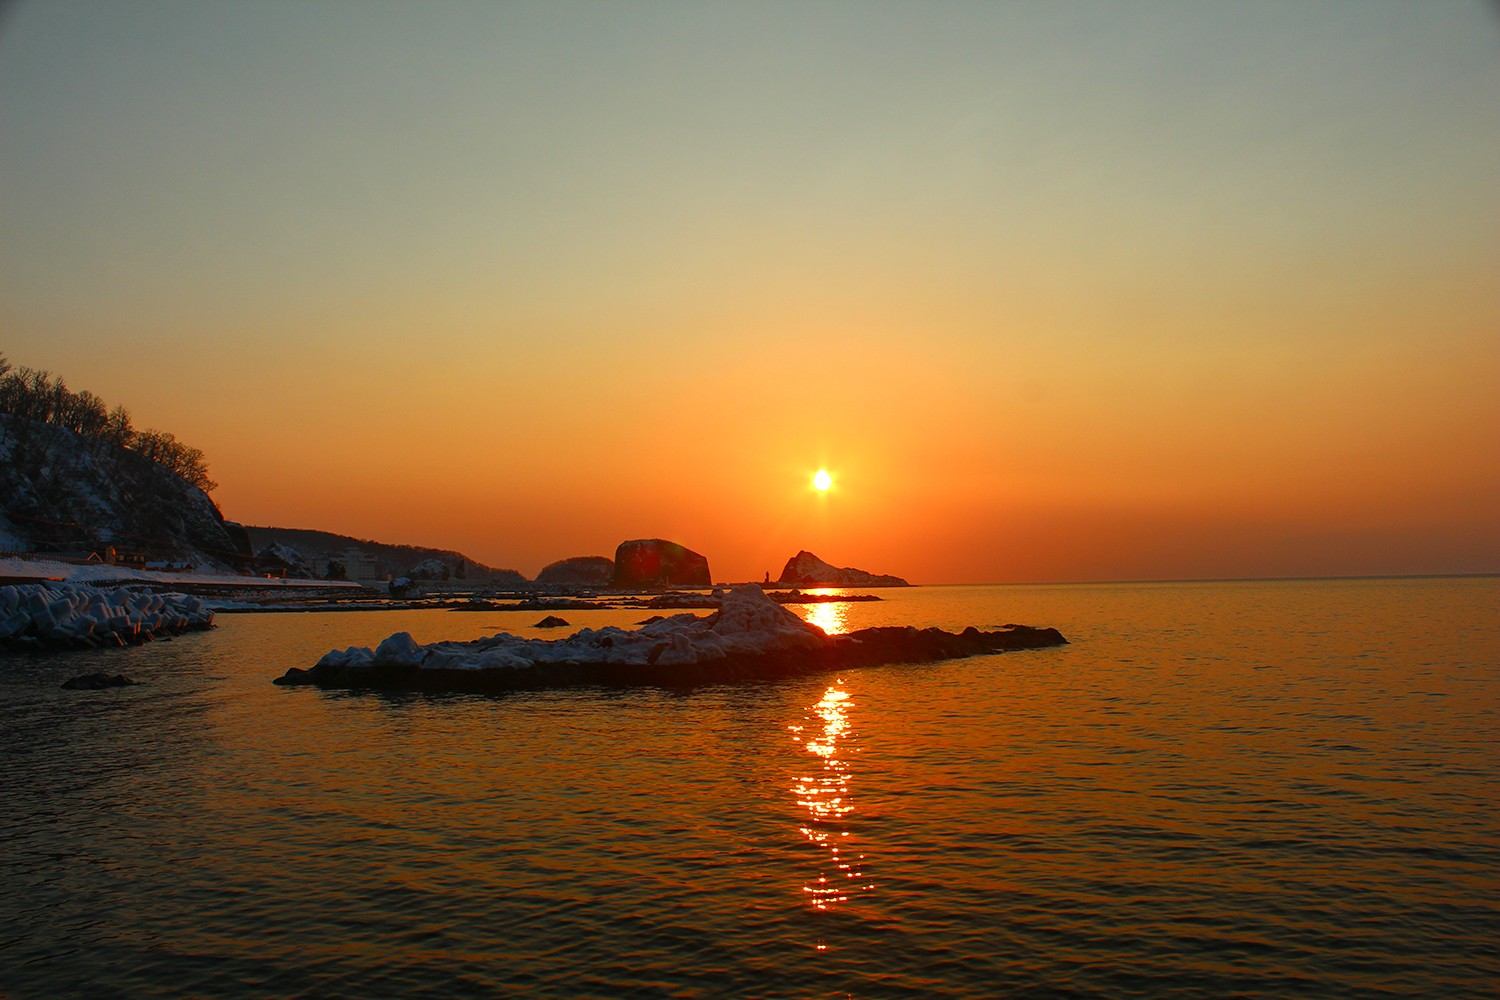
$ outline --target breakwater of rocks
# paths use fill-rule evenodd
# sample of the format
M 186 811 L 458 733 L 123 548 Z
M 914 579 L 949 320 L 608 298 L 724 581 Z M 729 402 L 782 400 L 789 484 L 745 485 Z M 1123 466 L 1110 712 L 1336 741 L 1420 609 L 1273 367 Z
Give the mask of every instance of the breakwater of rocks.
M 188 631 L 212 628 L 214 614 L 195 597 L 174 593 L 138 593 L 123 587 L 107 590 L 84 585 L 62 583 L 54 585 L 36 584 L 0 586 L 0 646 L 15 650 L 85 648 L 134 645 Z

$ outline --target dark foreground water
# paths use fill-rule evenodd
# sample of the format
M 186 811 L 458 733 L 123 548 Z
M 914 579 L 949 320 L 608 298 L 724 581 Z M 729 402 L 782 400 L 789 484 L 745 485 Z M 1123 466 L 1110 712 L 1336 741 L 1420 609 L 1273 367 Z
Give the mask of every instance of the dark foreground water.
M 1494 997 L 1500 976 L 1500 580 L 1461 579 L 913 589 L 883 592 L 885 603 L 806 608 L 828 626 L 1053 624 L 1075 641 L 1065 648 L 779 683 L 678 692 L 577 690 L 496 697 L 379 696 L 272 687 L 269 679 L 328 650 L 410 628 L 421 641 L 486 634 L 540 617 L 413 612 L 221 616 L 217 631 L 121 652 L 0 658 L 0 995 L 161 997 L 984 997 L 999 996 Z M 150 683 L 101 693 L 59 690 L 66 676 L 104 666 Z M 592 611 L 568 616 L 578 625 L 622 620 Z

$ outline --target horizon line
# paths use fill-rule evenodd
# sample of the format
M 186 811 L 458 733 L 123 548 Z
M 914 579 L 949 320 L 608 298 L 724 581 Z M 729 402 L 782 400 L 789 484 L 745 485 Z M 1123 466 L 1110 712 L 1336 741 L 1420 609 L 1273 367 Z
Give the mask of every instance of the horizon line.
M 1242 577 L 1180 578 L 1103 580 L 1043 581 L 1021 581 L 1001 583 L 946 583 L 912 584 L 912 586 L 1028 586 L 1160 583 L 1257 582 L 1272 582 L 1365 580 L 1492 578 L 1500 577 L 1500 571 L 1466 573 L 1361 574 L 1349 575 Z

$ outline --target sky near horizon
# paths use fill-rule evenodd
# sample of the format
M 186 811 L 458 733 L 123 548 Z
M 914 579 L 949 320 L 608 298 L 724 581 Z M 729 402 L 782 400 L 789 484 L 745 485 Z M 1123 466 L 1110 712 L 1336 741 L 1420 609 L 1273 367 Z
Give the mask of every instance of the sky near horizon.
M 49 369 L 205 451 L 227 518 L 447 548 L 530 575 L 563 556 L 609 554 L 625 538 L 666 536 L 708 556 L 716 580 L 759 578 L 805 547 L 829 561 L 932 583 L 1500 571 L 1500 13 L 1483 2 L 969 3 L 900 4 L 23 2 L 0 9 L 0 351 L 14 363 Z M 826 495 L 810 485 L 820 467 L 835 478 Z

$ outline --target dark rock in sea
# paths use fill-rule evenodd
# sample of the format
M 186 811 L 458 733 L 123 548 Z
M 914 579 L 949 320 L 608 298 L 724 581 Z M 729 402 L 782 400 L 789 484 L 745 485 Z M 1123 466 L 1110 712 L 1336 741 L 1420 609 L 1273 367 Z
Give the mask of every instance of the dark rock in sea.
M 607 587 L 613 583 L 616 562 L 604 556 L 583 556 L 570 558 L 551 563 L 542 569 L 536 578 L 536 583 L 559 584 L 574 584 L 595 587 Z
M 663 586 L 711 586 L 711 578 L 707 558 L 677 543 L 661 539 L 641 539 L 622 542 L 616 550 L 612 585 L 617 588 Z
M 582 630 L 563 640 L 529 640 L 503 633 L 487 639 L 419 645 L 407 632 L 394 634 L 375 647 L 331 651 L 309 670 L 291 668 L 274 683 L 339 688 L 490 692 L 576 685 L 685 687 L 749 680 L 770 680 L 891 663 L 923 662 L 1066 644 L 1058 630 L 1019 626 L 988 632 L 971 627 L 957 634 L 935 629 L 884 627 L 831 636 L 768 599 L 755 584 L 728 593 L 720 612 L 701 618 L 687 613 L 657 620 L 632 631 L 612 627 Z
M 558 616 L 549 616 L 537 622 L 533 627 L 542 628 L 549 628 L 569 626 L 570 623 Z
M 655 643 L 646 663 L 607 662 L 604 655 L 615 647 L 613 636 L 599 640 L 600 658 L 489 669 L 469 669 L 400 664 L 317 665 L 310 669 L 290 668 L 273 683 L 286 686 L 313 685 L 330 689 L 365 689 L 492 693 L 572 686 L 631 686 L 694 687 L 712 684 L 774 680 L 897 663 L 919 663 L 1065 645 L 1068 641 L 1054 628 L 1019 627 L 986 633 L 972 627 L 956 634 L 934 628 L 892 627 L 868 629 L 833 637 L 826 647 L 732 654 L 706 663 L 663 663 L 663 653 L 673 648 L 670 642 Z
M 591 601 L 573 598 L 544 597 L 542 598 L 529 598 L 507 605 L 503 604 L 496 606 L 502 610 L 547 610 L 592 609 L 610 606 Z
M 867 595 L 807 594 L 795 589 L 788 592 L 774 592 L 766 595 L 779 604 L 803 604 L 857 602 L 870 602 L 883 600 L 879 597 L 874 595 Z
M 778 582 L 797 586 L 838 587 L 856 586 L 869 587 L 909 587 L 907 580 L 894 576 L 872 574 L 861 569 L 833 567 L 810 552 L 804 550 L 799 552 L 786 563 Z
M 642 606 L 653 610 L 672 609 L 690 610 L 695 609 L 712 609 L 720 607 L 723 599 L 722 592 L 715 592 L 715 595 L 708 595 L 678 592 L 674 591 L 656 596 L 645 602 Z
M 64 689 L 75 690 L 95 690 L 115 687 L 132 686 L 138 683 L 122 674 L 110 675 L 103 672 L 94 672 L 73 677 L 66 681 L 60 686 Z

